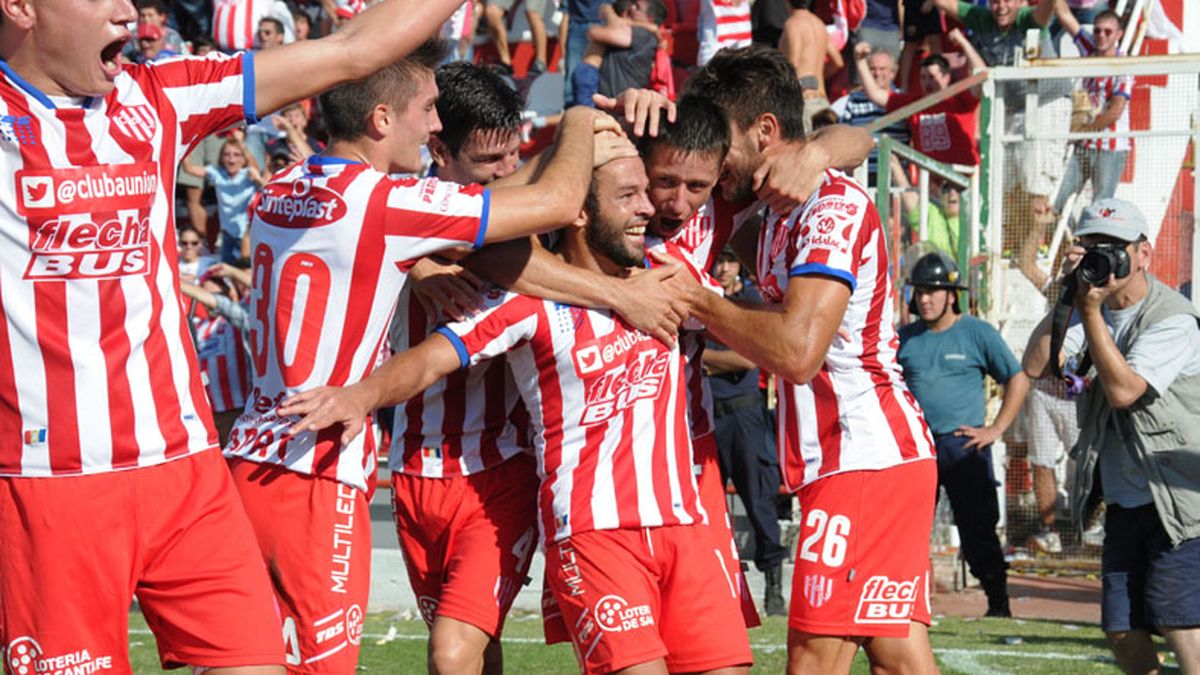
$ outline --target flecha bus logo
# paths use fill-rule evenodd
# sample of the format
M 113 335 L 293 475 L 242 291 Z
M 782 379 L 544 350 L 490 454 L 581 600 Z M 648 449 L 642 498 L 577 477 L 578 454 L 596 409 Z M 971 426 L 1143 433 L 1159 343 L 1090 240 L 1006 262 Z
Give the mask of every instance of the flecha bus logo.
M 894 580 L 882 575 L 875 575 L 864 583 L 855 617 L 855 623 L 885 624 L 895 624 L 908 623 L 911 619 L 921 580 L 919 575 L 910 580 Z

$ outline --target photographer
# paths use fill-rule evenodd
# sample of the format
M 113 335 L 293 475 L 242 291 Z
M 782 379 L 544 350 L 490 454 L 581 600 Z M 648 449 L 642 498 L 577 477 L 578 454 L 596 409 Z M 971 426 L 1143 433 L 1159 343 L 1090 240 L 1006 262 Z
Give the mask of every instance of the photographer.
M 1098 499 L 1103 498 L 1107 507 L 1102 563 L 1103 588 L 1102 625 L 1118 663 L 1126 673 L 1158 673 L 1159 665 L 1149 631 L 1153 629 L 1165 636 L 1184 673 L 1200 673 L 1200 594 L 1195 593 L 1200 562 L 1200 426 L 1200 318 L 1189 301 L 1148 273 L 1152 251 L 1145 218 L 1133 204 L 1115 198 L 1096 201 L 1083 212 L 1076 245 L 1064 261 L 1064 299 L 1079 321 L 1067 328 L 1069 311 L 1051 311 L 1034 332 L 1024 357 L 1024 371 L 1032 378 L 1048 377 L 1052 362 L 1077 380 L 1080 434 L 1074 453 L 1076 472 L 1071 496 L 1073 517 L 1081 527 Z M 1051 349 L 1055 332 L 1061 337 L 1061 350 Z

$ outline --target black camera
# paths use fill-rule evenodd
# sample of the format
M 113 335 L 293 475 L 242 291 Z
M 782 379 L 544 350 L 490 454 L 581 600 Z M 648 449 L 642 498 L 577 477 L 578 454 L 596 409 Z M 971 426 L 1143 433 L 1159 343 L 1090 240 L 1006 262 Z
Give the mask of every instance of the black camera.
M 1127 277 L 1131 272 L 1131 261 L 1127 249 L 1128 244 L 1111 242 L 1106 242 L 1093 245 L 1087 249 L 1078 266 L 1077 273 L 1080 280 L 1091 286 L 1103 286 L 1107 284 L 1110 275 L 1118 279 Z

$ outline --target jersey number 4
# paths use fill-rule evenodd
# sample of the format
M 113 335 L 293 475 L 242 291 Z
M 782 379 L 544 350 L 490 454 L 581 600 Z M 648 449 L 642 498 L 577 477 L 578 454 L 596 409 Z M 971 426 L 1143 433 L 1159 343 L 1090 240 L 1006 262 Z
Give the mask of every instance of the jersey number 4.
M 298 387 L 305 383 L 313 371 L 330 294 L 331 274 L 328 265 L 317 256 L 306 253 L 294 253 L 285 257 L 278 278 L 278 288 L 272 288 L 275 260 L 273 251 L 267 246 L 260 244 L 253 253 L 252 279 L 254 286 L 252 309 L 255 319 L 250 335 L 251 352 L 256 376 L 261 379 L 266 374 L 270 349 L 270 326 L 277 327 L 273 339 L 278 368 L 286 387 Z M 293 336 L 291 331 L 297 309 L 297 298 L 302 287 L 304 303 L 300 311 L 298 329 Z M 276 299 L 274 317 L 270 312 L 273 294 Z
M 844 561 L 847 551 L 847 538 L 851 529 L 851 521 L 846 516 L 840 515 L 829 516 L 825 511 L 818 509 L 810 510 L 805 519 L 804 530 L 808 533 L 802 543 L 798 558 L 813 563 L 819 563 L 832 568 L 840 567 Z M 820 554 L 815 550 L 820 545 Z

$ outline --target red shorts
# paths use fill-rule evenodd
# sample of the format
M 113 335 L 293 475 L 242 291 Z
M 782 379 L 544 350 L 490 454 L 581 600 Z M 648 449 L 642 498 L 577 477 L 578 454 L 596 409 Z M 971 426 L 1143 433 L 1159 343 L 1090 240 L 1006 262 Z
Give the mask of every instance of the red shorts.
M 724 481 L 720 472 L 715 435 L 710 433 L 694 441 L 695 462 L 699 470 L 697 477 L 700 498 L 710 523 L 704 526 L 709 531 L 714 547 L 720 556 L 729 576 L 735 583 L 746 628 L 761 626 L 761 619 L 755 606 L 741 562 L 728 513 Z
M 534 458 L 521 454 L 478 474 L 445 478 L 432 478 L 392 473 L 393 505 L 400 546 L 406 562 L 409 579 L 425 622 L 431 626 L 437 615 L 472 624 L 494 638 L 500 637 L 505 617 L 521 587 L 528 582 L 527 574 L 537 543 L 536 511 L 539 481 Z
M 585 673 L 606 673 L 664 657 L 670 672 L 692 672 L 752 664 L 752 658 L 735 588 L 730 584 L 722 562 L 717 559 L 705 537 L 698 537 L 694 526 L 587 531 L 549 545 L 545 556 L 548 580 Z
M 367 495 L 357 488 L 328 479 L 301 474 L 277 465 L 230 458 L 229 464 L 269 571 L 283 617 L 282 631 L 289 673 L 344 673 L 356 670 L 370 583 L 371 529 Z
M 214 449 L 145 468 L 97 474 L 48 478 L 0 477 L 0 632 L 0 644 L 9 660 L 9 672 L 50 672 L 37 662 L 58 663 L 71 662 L 90 672 L 128 672 L 128 614 L 134 593 L 155 637 L 163 666 L 221 667 L 283 664 L 279 617 L 252 531 L 219 452 Z
M 934 460 L 920 460 L 876 471 L 855 471 L 827 476 L 803 487 L 799 493 L 803 522 L 799 537 L 789 613 L 789 627 L 816 635 L 907 637 L 912 620 L 928 625 L 930 621 L 929 595 L 929 540 L 932 524 L 937 475 Z

